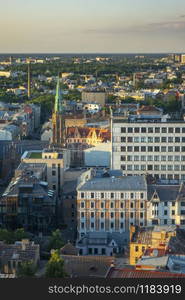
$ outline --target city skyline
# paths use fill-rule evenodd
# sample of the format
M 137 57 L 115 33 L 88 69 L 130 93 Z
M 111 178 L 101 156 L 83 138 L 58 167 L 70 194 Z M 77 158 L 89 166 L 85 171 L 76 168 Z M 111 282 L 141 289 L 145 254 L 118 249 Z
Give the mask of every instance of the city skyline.
M 2 16 L 0 22 L 1 27 L 0 34 L 1 44 L 0 53 L 147 53 L 184 52 L 185 46 L 184 34 L 185 32 L 185 4 L 183 0 L 164 0 L 162 4 L 158 0 L 149 2 L 145 0 L 138 1 L 134 0 L 130 1 L 124 0 L 107 1 L 103 0 L 99 1 L 79 0 L 78 4 L 73 0 L 69 0 L 68 2 L 55 0 L 53 1 L 34 0 L 30 3 L 24 3 L 23 0 L 7 1 L 1 4 L 1 8 Z

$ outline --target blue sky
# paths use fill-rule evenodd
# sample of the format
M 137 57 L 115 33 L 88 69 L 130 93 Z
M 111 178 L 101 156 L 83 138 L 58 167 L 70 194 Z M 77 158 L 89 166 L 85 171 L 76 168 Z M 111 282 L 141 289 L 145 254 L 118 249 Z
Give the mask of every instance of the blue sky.
M 71 52 L 141 52 L 185 52 L 185 0 L 95 0 L 33 0 L 29 1 L 17 0 L 0 0 L 0 9 L 1 13 L 0 24 L 0 52 Z

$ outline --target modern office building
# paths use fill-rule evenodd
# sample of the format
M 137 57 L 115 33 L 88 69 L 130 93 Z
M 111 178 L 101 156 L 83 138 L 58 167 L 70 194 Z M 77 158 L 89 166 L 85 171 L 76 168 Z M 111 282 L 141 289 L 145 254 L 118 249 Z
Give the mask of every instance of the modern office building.
M 173 120 L 169 119 L 167 114 L 166 116 L 158 114 L 154 115 L 141 113 L 139 114 L 120 119 L 120 117 L 112 116 L 112 123 L 112 169 L 122 169 L 125 175 L 135 175 L 150 174 L 157 179 L 164 180 L 172 183 L 185 181 L 185 120 Z

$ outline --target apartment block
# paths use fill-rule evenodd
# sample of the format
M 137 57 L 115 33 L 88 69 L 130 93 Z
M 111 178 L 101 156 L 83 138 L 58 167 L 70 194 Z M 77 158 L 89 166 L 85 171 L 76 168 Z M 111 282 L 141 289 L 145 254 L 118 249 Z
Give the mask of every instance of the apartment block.
M 169 116 L 151 115 L 136 115 L 121 119 L 113 116 L 112 121 L 112 169 L 122 169 L 125 175 L 138 175 L 149 174 L 153 176 L 154 178 L 170 182 L 170 183 L 181 182 L 185 181 L 185 122 L 182 120 L 172 120 L 167 117 Z
M 128 244 L 129 236 L 129 229 L 131 225 L 145 226 L 147 221 L 147 217 L 146 213 L 147 209 L 147 184 L 144 176 L 130 177 L 122 177 L 120 171 L 111 171 L 102 173 L 101 171 L 92 174 L 92 169 L 82 174 L 77 190 L 77 224 L 78 237 L 77 246 L 80 250 L 80 254 L 111 255 L 115 252 L 117 253 L 123 251 L 124 245 Z

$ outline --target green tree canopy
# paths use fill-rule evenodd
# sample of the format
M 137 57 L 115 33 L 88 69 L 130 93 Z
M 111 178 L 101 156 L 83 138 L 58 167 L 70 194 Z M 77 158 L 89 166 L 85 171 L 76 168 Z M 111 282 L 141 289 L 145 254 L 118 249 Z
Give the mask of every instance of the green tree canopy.
M 61 231 L 58 229 L 54 231 L 53 231 L 51 236 L 49 240 L 48 250 L 50 251 L 51 249 L 55 249 L 55 250 L 59 249 L 64 246 L 64 243 L 61 235 Z
M 23 262 L 19 265 L 16 275 L 18 276 L 16 277 L 23 278 L 30 277 L 34 277 L 37 269 L 32 262 L 28 262 L 29 261 L 25 262 Z
M 52 252 L 51 257 L 46 266 L 46 269 L 45 276 L 51 278 L 63 278 L 67 275 L 64 269 L 64 260 L 60 257 L 59 252 L 58 250 Z

